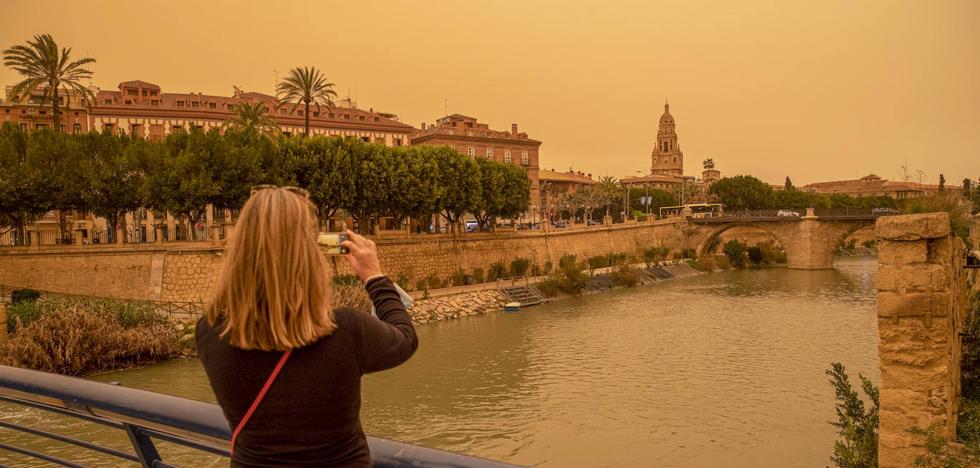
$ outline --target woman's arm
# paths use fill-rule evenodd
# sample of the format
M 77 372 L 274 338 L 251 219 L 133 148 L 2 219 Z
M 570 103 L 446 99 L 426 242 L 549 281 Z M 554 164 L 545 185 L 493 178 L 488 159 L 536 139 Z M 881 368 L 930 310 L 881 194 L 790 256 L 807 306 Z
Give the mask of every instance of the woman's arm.
M 349 239 L 343 242 L 343 246 L 348 248 L 349 253 L 345 256 L 357 274 L 363 281 L 375 307 L 377 318 L 365 314 L 359 317 L 357 352 L 363 373 L 374 372 L 394 367 L 406 361 L 417 349 L 418 341 L 413 324 L 398 293 L 390 279 L 382 275 L 374 242 L 348 230 L 347 234 Z
M 390 279 L 384 276 L 370 280 L 366 286 L 376 310 L 377 318 L 363 313 L 358 353 L 361 358 L 362 372 L 369 373 L 392 368 L 408 360 L 414 353 L 418 346 L 418 340 L 413 324 L 398 293 Z

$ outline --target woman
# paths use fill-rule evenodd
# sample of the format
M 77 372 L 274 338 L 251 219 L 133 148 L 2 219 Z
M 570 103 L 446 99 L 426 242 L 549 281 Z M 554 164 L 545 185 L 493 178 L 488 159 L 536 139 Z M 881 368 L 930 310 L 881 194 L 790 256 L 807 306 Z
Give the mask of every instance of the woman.
M 324 258 L 316 243 L 316 222 L 311 201 L 297 188 L 264 188 L 253 193 L 241 211 L 234 235 L 229 239 L 217 287 L 196 332 L 198 352 L 215 394 L 232 430 L 232 466 L 306 465 L 327 466 L 370 466 L 371 458 L 359 418 L 361 375 L 394 367 L 411 357 L 418 345 L 414 327 L 391 281 L 381 273 L 374 242 L 348 231 L 346 260 L 364 282 L 378 315 L 342 307 L 331 311 L 328 274 Z

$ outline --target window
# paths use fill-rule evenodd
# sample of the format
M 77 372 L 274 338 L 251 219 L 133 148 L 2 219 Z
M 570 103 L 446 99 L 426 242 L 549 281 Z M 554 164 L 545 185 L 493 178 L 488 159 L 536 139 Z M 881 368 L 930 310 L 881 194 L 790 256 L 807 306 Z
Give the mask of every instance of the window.
M 40 123 L 36 123 L 38 124 L 35 124 L 35 129 L 42 129 L 47 128 L 47 124 Z
M 104 124 L 103 125 L 103 132 L 111 134 L 114 133 L 114 125 L 111 123 L 106 123 Z
M 488 147 L 486 150 L 486 158 L 489 159 L 493 159 L 494 156 L 493 149 L 492 147 Z
M 191 102 L 191 107 L 198 108 L 196 107 L 200 107 L 200 103 L 195 101 L 196 102 Z
M 217 104 L 215 103 L 209 103 L 208 107 L 211 109 L 215 109 L 217 108 Z
M 373 121 L 376 122 L 380 122 L 380 121 L 379 117 L 375 117 L 377 116 L 373 117 Z
M 179 107 L 183 107 L 185 106 L 185 102 L 183 101 L 176 101 L 176 106 Z
M 111 105 L 113 103 L 112 99 L 104 99 L 104 104 Z
M 394 146 L 402 146 L 402 139 L 400 138 L 396 138 L 392 141 L 394 141 Z
M 143 135 L 142 125 L 140 124 L 131 124 L 130 134 L 134 136 L 142 137 Z
M 368 137 L 362 137 L 361 139 L 365 142 L 370 142 L 370 138 Z
M 76 133 L 75 134 L 81 133 L 81 125 L 77 123 L 75 123 L 74 125 L 73 123 L 72 133 Z
M 332 119 L 335 118 L 335 114 L 331 112 L 331 113 L 328 114 L 328 118 Z
M 142 96 L 148 96 L 148 92 L 147 90 L 143 90 L 142 92 Z
M 504 154 L 504 162 L 509 164 L 512 163 L 512 159 L 511 150 L 509 149 L 505 149 Z
M 524 150 L 523 149 L 521 156 L 521 164 L 526 166 L 529 165 L 529 158 L 528 151 Z
M 183 126 L 179 125 L 173 125 L 171 128 L 171 133 L 182 131 L 183 131 Z
M 365 121 L 365 116 L 361 115 L 363 116 L 359 116 L 359 121 Z
M 471 156 L 475 156 L 475 149 L 472 147 L 468 147 L 467 152 L 468 155 Z
M 22 131 L 27 131 L 28 129 L 28 124 L 26 123 L 20 123 L 20 127 Z
M 292 134 L 292 132 L 289 132 L 286 131 L 282 132 L 283 135 L 287 137 L 291 136 Z
M 151 106 L 159 106 L 159 100 L 155 100 L 155 99 L 150 101 Z
M 123 102 L 127 105 L 131 105 L 132 103 L 132 101 L 130 100 L 126 100 Z
M 312 113 L 314 117 L 318 117 L 320 116 L 320 112 L 316 111 L 315 111 Z
M 60 124 L 59 126 L 60 130 L 62 133 L 66 133 L 67 126 L 65 125 L 67 124 Z
M 48 114 L 47 113 L 47 111 L 45 110 L 39 110 L 39 114 L 42 115 Z
M 289 112 L 285 109 L 280 109 L 280 114 L 286 114 Z
M 344 114 L 343 118 L 349 120 L 350 118 L 350 114 Z
M 138 95 L 137 90 L 133 89 L 127 89 L 126 92 L 127 95 L 132 96 L 136 96 Z

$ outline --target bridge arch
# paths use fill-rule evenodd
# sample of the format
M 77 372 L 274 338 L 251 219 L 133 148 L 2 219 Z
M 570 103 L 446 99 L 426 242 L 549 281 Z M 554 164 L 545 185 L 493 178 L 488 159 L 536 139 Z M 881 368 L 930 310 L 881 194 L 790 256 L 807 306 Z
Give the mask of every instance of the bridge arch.
M 788 267 L 799 269 L 833 269 L 833 258 L 841 241 L 855 232 L 874 223 L 874 218 L 846 218 L 838 219 L 833 217 L 821 218 L 813 216 L 798 218 L 760 220 L 756 219 L 744 220 L 693 222 L 698 232 L 690 242 L 699 256 L 709 254 L 708 248 L 720 235 L 733 228 L 741 226 L 748 226 L 759 229 L 771 235 L 782 246 L 786 253 Z

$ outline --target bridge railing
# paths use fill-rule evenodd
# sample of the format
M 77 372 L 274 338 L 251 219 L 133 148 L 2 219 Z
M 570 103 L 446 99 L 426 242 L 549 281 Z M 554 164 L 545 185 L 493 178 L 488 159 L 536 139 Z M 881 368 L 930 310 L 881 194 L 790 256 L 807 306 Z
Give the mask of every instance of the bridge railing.
M 0 366 L 0 401 L 98 424 L 123 433 L 128 437 L 132 451 L 127 452 L 90 441 L 23 425 L 6 416 L 0 420 L 0 427 L 74 446 L 118 459 L 138 463 L 144 467 L 165 467 L 174 466 L 162 459 L 155 442 L 163 441 L 211 455 L 229 456 L 230 430 L 221 410 L 217 405 L 82 379 L 4 366 Z M 441 466 L 450 467 L 501 468 L 515 466 L 499 462 L 372 437 L 367 439 L 375 467 Z M 17 453 L 23 456 L 62 466 L 81 466 L 81 464 L 31 448 L 14 446 L 4 439 L 0 443 L 0 449 Z

